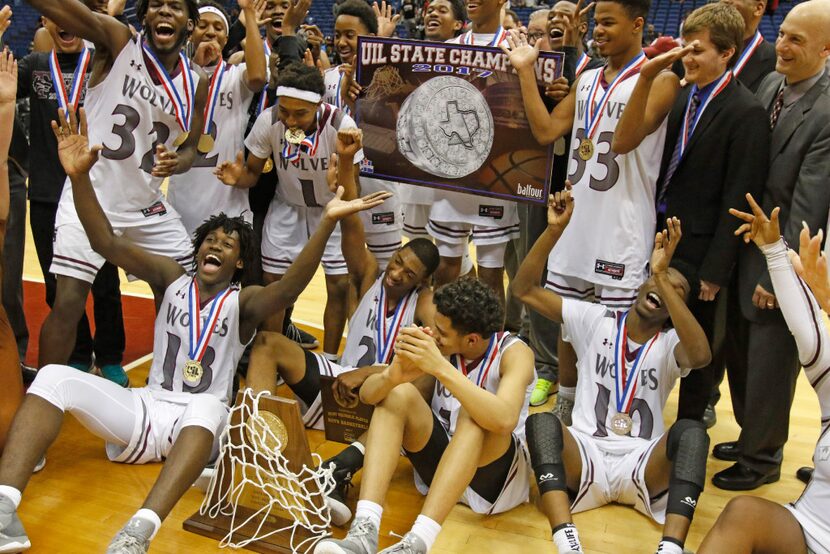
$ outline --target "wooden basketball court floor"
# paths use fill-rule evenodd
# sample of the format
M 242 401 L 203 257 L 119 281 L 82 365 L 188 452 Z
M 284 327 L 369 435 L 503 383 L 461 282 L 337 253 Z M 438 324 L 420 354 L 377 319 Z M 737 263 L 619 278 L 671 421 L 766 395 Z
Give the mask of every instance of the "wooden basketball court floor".
M 161 467 L 157 464 L 130 466 L 107 462 L 102 441 L 87 433 L 73 418 L 67 417 L 59 438 L 48 452 L 46 468 L 32 477 L 20 508 L 20 515 L 32 542 L 32 552 L 55 552 L 63 554 L 103 552 L 110 539 L 141 505 Z M 458 504 L 452 511 L 432 551 L 436 554 L 467 553 L 517 554 L 526 552 L 555 553 L 547 520 L 534 505 L 539 496 L 531 485 L 531 503 L 497 516 L 483 517 Z M 655 551 L 661 535 L 659 526 L 629 507 L 612 505 L 574 516 L 586 552 L 600 554 L 638 554 Z M 797 467 L 809 464 L 819 432 L 819 410 L 815 394 L 801 375 L 792 411 L 789 441 L 786 446 L 781 480 L 750 493 L 782 504 L 796 499 L 804 487 L 794 476 Z M 152 543 L 151 552 L 161 553 L 220 552 L 217 541 L 183 531 L 182 522 L 199 508 L 203 495 L 193 488 L 179 502 Z M 405 534 L 418 513 L 423 500 L 412 485 L 412 472 L 407 460 L 400 460 L 388 497 L 381 530 L 381 548 L 396 541 L 389 533 Z M 700 499 L 686 548 L 695 550 L 729 499 L 737 495 L 708 485 Z M 320 270 L 295 308 L 295 320 L 319 336 L 326 290 Z M 723 397 L 718 407 L 718 423 L 710 432 L 712 444 L 737 438 L 739 429 L 732 415 L 728 386 L 723 383 Z M 309 431 L 310 447 L 325 459 L 339 451 L 343 445 L 325 441 L 322 432 Z M 42 280 L 30 235 L 27 239 L 25 279 Z M 143 385 L 151 363 L 147 359 L 136 362 L 129 373 L 132 386 Z M 128 294 L 149 295 L 149 289 L 142 283 L 127 283 L 122 274 L 123 291 Z M 707 466 L 708 478 L 730 464 L 710 457 Z M 672 393 L 666 412 L 667 424 L 675 419 L 677 392 Z M 349 498 L 353 507 L 358 492 L 354 488 Z M 345 531 L 334 527 L 333 533 L 340 537 Z M 359 488 L 360 472 L 354 480 Z M 550 409 L 552 399 L 543 409 Z

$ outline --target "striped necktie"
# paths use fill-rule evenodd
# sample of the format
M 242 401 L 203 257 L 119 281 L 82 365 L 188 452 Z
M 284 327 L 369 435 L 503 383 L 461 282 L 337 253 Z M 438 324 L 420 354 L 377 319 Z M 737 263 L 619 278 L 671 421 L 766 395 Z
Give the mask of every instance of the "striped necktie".
M 769 122 L 770 124 L 770 129 L 773 130 L 776 125 L 780 115 L 783 108 L 784 100 L 784 93 L 785 87 L 782 87 L 777 96 L 771 110 Z
M 681 148 L 683 142 L 679 136 L 658 194 L 658 200 L 657 204 L 659 213 L 665 213 L 666 209 L 665 200 L 666 192 L 671 179 L 678 168 L 681 157 Z M 699 93 L 695 93 L 691 99 L 688 112 L 686 118 L 686 124 L 685 128 L 690 130 L 693 129 L 693 125 L 700 102 L 700 97 Z M 690 137 L 686 137 L 687 143 Z M 681 134 L 683 131 L 683 127 L 681 127 Z

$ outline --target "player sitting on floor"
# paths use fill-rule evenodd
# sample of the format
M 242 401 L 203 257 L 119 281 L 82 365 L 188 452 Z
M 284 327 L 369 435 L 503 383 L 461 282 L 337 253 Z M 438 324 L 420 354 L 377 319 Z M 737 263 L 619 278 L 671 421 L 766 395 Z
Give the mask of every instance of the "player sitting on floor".
M 425 283 L 438 266 L 439 256 L 436 246 L 426 239 L 414 239 L 395 252 L 385 270 L 381 271 L 374 255 L 367 249 L 361 218 L 357 215 L 341 219 L 343 254 L 354 282 L 358 285 L 359 303 L 351 319 L 341 364 L 330 362 L 322 355 L 305 351 L 298 345 L 281 334 L 270 332 L 259 332 L 251 353 L 247 383 L 252 389 L 274 391 L 277 373 L 306 406 L 303 418 L 306 427 L 323 429 L 323 414 L 320 396 L 320 375 L 335 376 L 334 393 L 348 403 L 355 401 L 360 387 L 369 376 L 380 371 L 392 358 L 394 341 L 399 329 L 414 324 L 431 326 L 434 312 L 431 289 Z M 362 436 L 338 455 L 323 463 L 337 465 L 334 475 L 337 485 L 328 499 L 335 525 L 342 525 L 351 518 L 351 511 L 345 503 L 346 491 L 353 474 L 363 466 L 364 441 Z M 329 166 L 329 178 L 332 183 L 339 164 L 353 165 L 353 155 L 362 147 L 360 129 L 346 129 L 338 132 L 336 163 L 334 157 Z M 353 176 L 347 173 L 342 182 L 345 200 L 356 197 L 356 185 Z M 379 323 L 377 314 L 382 310 L 385 315 Z
M 739 496 L 731 499 L 704 540 L 698 552 L 702 554 L 830 554 L 830 526 L 826 512 L 830 495 L 830 391 L 830 339 L 820 309 L 830 314 L 830 285 L 828 281 L 827 260 L 821 252 L 822 233 L 810 238 L 808 229 L 801 230 L 799 255 L 789 259 L 787 247 L 781 235 L 778 218 L 779 208 L 775 208 L 768 219 L 751 195 L 747 195 L 752 214 L 731 209 L 731 213 L 746 222 L 734 233 L 743 236 L 745 242 L 754 241 L 765 255 L 776 297 L 788 326 L 795 338 L 805 374 L 818 396 L 821 413 L 821 432 L 813 457 L 815 469 L 811 480 L 798 500 L 784 506 L 762 498 L 747 496 Z
M 491 288 L 477 279 L 463 278 L 435 291 L 435 325 L 431 328 L 408 327 L 401 330 L 395 346 L 396 354 L 387 368 L 368 378 L 359 391 L 361 400 L 375 406 L 368 433 L 365 464 L 355 518 L 344 540 L 327 539 L 317 544 L 315 554 L 375 554 L 384 502 L 402 448 L 414 467 L 416 488 L 428 497 L 414 525 L 401 542 L 381 552 L 428 553 L 452 507 L 460 500 L 478 514 L 500 513 L 527 501 L 530 469 L 527 462 L 524 437 L 528 400 L 534 378 L 533 355 L 530 349 L 513 334 L 499 332 L 505 314 L 499 298 Z M 434 392 L 430 406 L 411 382 L 426 374 L 435 378 Z
M 532 309 L 562 324 L 563 335 L 575 346 L 579 378 L 572 426 L 566 429 L 552 412 L 531 415 L 527 422 L 527 441 L 544 511 L 553 529 L 553 540 L 560 553 L 583 552 L 571 513 L 588 510 L 614 501 L 629 505 L 665 526 L 658 552 L 680 554 L 705 480 L 709 439 L 702 422 L 681 419 L 664 433 L 663 408 L 676 380 L 695 368 L 705 366 L 711 358 L 706 335 L 685 304 L 690 294 L 690 281 L 669 264 L 682 234 L 679 219 L 667 220 L 668 230 L 657 234 L 650 262 L 652 274 L 640 289 L 632 309 L 618 312 L 600 305 L 565 298 L 539 285 L 549 254 L 569 222 L 575 204 L 568 189 L 551 197 L 548 210 L 548 227 L 529 252 L 512 284 L 513 292 Z M 666 329 L 670 320 L 674 329 Z
M 218 438 L 225 422 L 237 362 L 263 319 L 294 302 L 312 277 L 339 217 L 379 204 L 387 195 L 383 193 L 347 202 L 341 200 L 342 190 L 327 204 L 318 227 L 281 281 L 265 287 L 253 286 L 241 290 L 238 284 L 244 270 L 251 265 L 256 249 L 252 227 L 239 217 L 213 216 L 196 231 L 194 242 L 196 265 L 193 278 L 172 258 L 152 254 L 114 233 L 97 200 L 88 175 L 102 147 L 89 148 L 85 116 L 82 109 L 80 135 L 74 113 L 54 126 L 62 166 L 71 180 L 77 212 L 95 251 L 112 263 L 145 280 L 164 296 L 156 299 L 159 308 L 155 326 L 154 354 L 147 388 L 124 389 L 113 382 L 60 365 L 49 365 L 40 370 L 14 421 L 0 465 L 0 552 L 17 552 L 29 548 L 29 541 L 15 511 L 34 467 L 58 435 L 65 411 L 73 414 L 86 428 L 106 441 L 107 456 L 115 462 L 138 463 L 167 460 L 142 507 L 114 538 L 107 552 L 124 554 L 146 551 L 162 521 L 218 450 Z

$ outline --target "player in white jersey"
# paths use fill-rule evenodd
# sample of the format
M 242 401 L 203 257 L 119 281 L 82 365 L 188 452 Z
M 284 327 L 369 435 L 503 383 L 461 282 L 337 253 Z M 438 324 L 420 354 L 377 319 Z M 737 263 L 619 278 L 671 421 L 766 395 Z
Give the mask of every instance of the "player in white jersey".
M 421 513 L 401 542 L 381 552 L 428 553 L 452 507 L 460 500 L 478 513 L 489 514 L 508 510 L 528 500 L 529 468 L 525 451 L 524 424 L 527 414 L 527 403 L 534 379 L 533 354 L 525 344 L 510 334 L 501 333 L 504 311 L 501 301 L 489 285 L 472 278 L 462 278 L 435 291 L 435 325 L 431 328 L 409 327 L 401 330 L 395 346 L 396 354 L 389 366 L 367 379 L 359 391 L 361 400 L 375 406 L 368 433 L 365 464 L 354 522 L 344 540 L 324 540 L 317 544 L 314 553 L 355 554 L 376 553 L 384 501 L 402 448 L 412 463 L 419 490 L 427 495 Z M 431 407 L 411 382 L 425 375 L 435 378 L 435 393 Z
M 280 72 L 277 90 L 277 103 L 260 114 L 245 142 L 249 152 L 247 160 L 239 152 L 235 162 L 224 161 L 217 167 L 216 174 L 224 184 L 248 189 L 256 183 L 266 163 L 273 156 L 279 183 L 264 223 L 262 235 L 262 265 L 266 283 L 280 279 L 320 219 L 324 204 L 334 196 L 326 180 L 330 156 L 335 153 L 338 130 L 356 127 L 353 119 L 335 106 L 322 102 L 324 83 L 318 70 L 295 62 Z M 327 355 L 336 358 L 345 323 L 349 282 L 340 244 L 339 227 L 333 234 L 322 260 L 326 280 L 327 298 L 324 314 L 324 351 Z M 282 330 L 282 313 L 269 320 L 267 330 Z M 358 167 L 340 164 L 338 181 Z M 364 158 L 361 150 L 354 155 L 354 163 L 359 164 Z
M 198 18 L 197 3 L 193 0 L 143 0 L 137 4 L 137 12 L 145 27 L 142 35 L 134 35 L 128 27 L 112 17 L 93 12 L 77 0 L 32 0 L 31 5 L 66 31 L 92 41 L 95 47 L 85 104 L 91 122 L 90 135 L 95 144 L 103 144 L 102 161 L 92 169 L 92 180 L 106 215 L 117 232 L 155 253 L 171 257 L 188 268 L 193 263 L 189 239 L 177 213 L 165 201 L 160 189 L 163 178 L 189 170 L 195 156 L 199 133 L 184 133 L 201 124 L 207 84 L 197 73 L 191 72 L 188 60 L 181 55 L 182 46 Z M 39 365 L 67 362 L 74 344 L 77 324 L 83 312 L 91 284 L 105 259 L 92 249 L 75 212 L 71 188 L 65 185 L 56 220 L 56 233 L 51 271 L 58 276 L 55 303 L 41 330 Z
M 625 308 L 634 303 L 637 289 L 647 276 L 647 265 L 656 223 L 654 202 L 666 128 L 665 119 L 679 84 L 677 77 L 667 72 L 657 80 L 650 96 L 648 108 L 640 122 L 643 133 L 640 143 L 634 144 L 624 153 L 612 149 L 616 126 L 629 100 L 639 69 L 646 60 L 642 50 L 642 34 L 650 0 L 599 0 L 595 6 L 594 40 L 606 63 L 602 68 L 583 71 L 574 82 L 568 94 L 549 114 L 536 87 L 534 66 L 539 50 L 528 45 L 522 37 L 510 38 L 509 56 L 522 84 L 522 95 L 531 131 L 540 143 L 549 144 L 570 133 L 571 139 L 568 175 L 579 207 L 563 238 L 552 251 L 548 265 L 547 286 L 562 296 L 598 302 L 612 307 Z M 558 341 L 559 363 L 559 390 L 557 409 L 568 424 L 576 387 L 576 363 L 573 350 L 560 336 Z M 571 18 L 574 24 L 583 13 L 581 0 Z
M 789 252 L 780 232 L 777 207 L 768 218 L 752 197 L 747 194 L 752 214 L 733 209 L 729 212 L 745 221 L 735 233 L 743 236 L 745 242 L 754 241 L 765 255 L 777 300 L 789 328 L 795 338 L 805 375 L 819 397 L 821 431 L 813 456 L 815 467 L 812 478 L 799 498 L 784 506 L 759 497 L 741 496 L 731 499 L 697 551 L 703 554 L 721 553 L 738 554 L 830 554 L 830 522 L 827 515 L 830 504 L 830 375 L 830 338 L 821 311 L 830 312 L 830 287 L 827 257 L 820 253 L 823 233 L 811 238 L 806 228 L 801 232 L 799 256 Z
M 705 366 L 712 358 L 705 333 L 686 305 L 690 292 L 689 282 L 677 269 L 668 267 L 682 233 L 678 219 L 667 220 L 668 230 L 657 234 L 650 262 L 652 275 L 640 288 L 634 305 L 627 311 L 616 311 L 597 304 L 566 298 L 539 285 L 549 253 L 566 230 L 575 204 L 569 190 L 550 197 L 547 228 L 524 260 L 511 286 L 513 292 L 530 308 L 562 324 L 562 332 L 577 350 L 579 378 L 572 427 L 565 427 L 552 412 L 533 414 L 527 420 L 527 439 L 543 509 L 550 522 L 555 543 L 560 553 L 583 552 L 571 514 L 615 502 L 630 505 L 665 526 L 658 553 L 680 554 L 705 480 L 709 440 L 704 425 L 699 421 L 679 420 L 665 433 L 663 409 L 675 382 L 694 368 Z
M 123 554 L 145 552 L 164 518 L 218 450 L 218 438 L 226 417 L 237 362 L 261 322 L 275 310 L 283 309 L 295 300 L 313 276 L 328 239 L 339 218 L 382 202 L 384 193 L 346 202 L 337 197 L 328 204 L 319 226 L 281 282 L 264 287 L 238 287 L 242 272 L 252 264 L 256 250 L 252 228 L 244 220 L 220 215 L 208 220 L 196 233 L 194 243 L 196 271 L 192 278 L 172 259 L 154 254 L 115 234 L 97 200 L 89 177 L 102 147 L 87 145 L 86 121 L 81 110 L 80 135 L 75 117 L 54 126 L 61 162 L 71 181 L 80 219 L 97 252 L 116 265 L 148 281 L 156 291 L 163 291 L 157 298 L 160 307 L 155 326 L 154 355 L 148 384 L 146 388 L 124 389 L 106 379 L 76 371 L 68 366 L 48 365 L 40 371 L 16 417 L 0 468 L 0 552 L 20 551 L 29 542 L 15 511 L 33 468 L 57 436 L 65 411 L 74 414 L 86 427 L 106 441 L 110 460 L 131 463 L 168 460 L 142 508 L 119 532 L 107 552 Z
M 195 50 L 193 63 L 203 68 L 211 78 L 205 110 L 205 121 L 197 148 L 197 155 L 191 170 L 183 174 L 171 176 L 168 189 L 168 200 L 180 215 L 185 228 L 189 235 L 210 215 L 222 212 L 232 216 L 242 215 L 249 222 L 253 217 L 248 200 L 248 191 L 226 186 L 213 175 L 214 168 L 221 161 L 233 158 L 244 146 L 244 136 L 248 120 L 248 108 L 256 92 L 261 91 L 266 84 L 267 70 L 252 0 L 245 0 L 239 5 L 245 15 L 246 33 L 245 62 L 238 65 L 230 65 L 222 59 L 222 52 L 228 40 L 229 17 L 221 5 L 211 0 L 202 0 L 199 9 L 199 21 L 189 39 Z

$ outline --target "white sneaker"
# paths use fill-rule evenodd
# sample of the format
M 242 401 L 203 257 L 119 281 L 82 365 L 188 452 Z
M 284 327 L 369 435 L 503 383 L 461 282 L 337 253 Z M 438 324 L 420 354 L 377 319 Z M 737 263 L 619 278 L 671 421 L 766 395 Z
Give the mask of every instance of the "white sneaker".
M 418 536 L 412 532 L 408 532 L 404 536 L 401 541 L 379 552 L 378 554 L 427 554 L 427 548 L 425 542 Z
M 561 396 L 557 395 L 556 402 L 551 412 L 555 414 L 564 425 L 568 427 L 572 425 L 572 413 L 574 406 L 574 401 L 564 398 Z
M 30 548 L 31 544 L 27 535 L 17 514 L 17 511 L 11 499 L 4 495 L 0 494 L 0 553 L 15 553 L 22 552 Z
M 154 527 L 153 523 L 145 519 L 137 517 L 133 517 L 116 535 L 108 547 L 106 554 L 144 554 L 149 551 L 150 537 L 153 535 Z
M 378 537 L 379 531 L 377 526 L 367 517 L 357 517 L 353 522 L 347 535 L 342 540 L 330 539 L 325 539 L 317 543 L 314 550 L 314 554 L 376 554 L 378 546 Z

